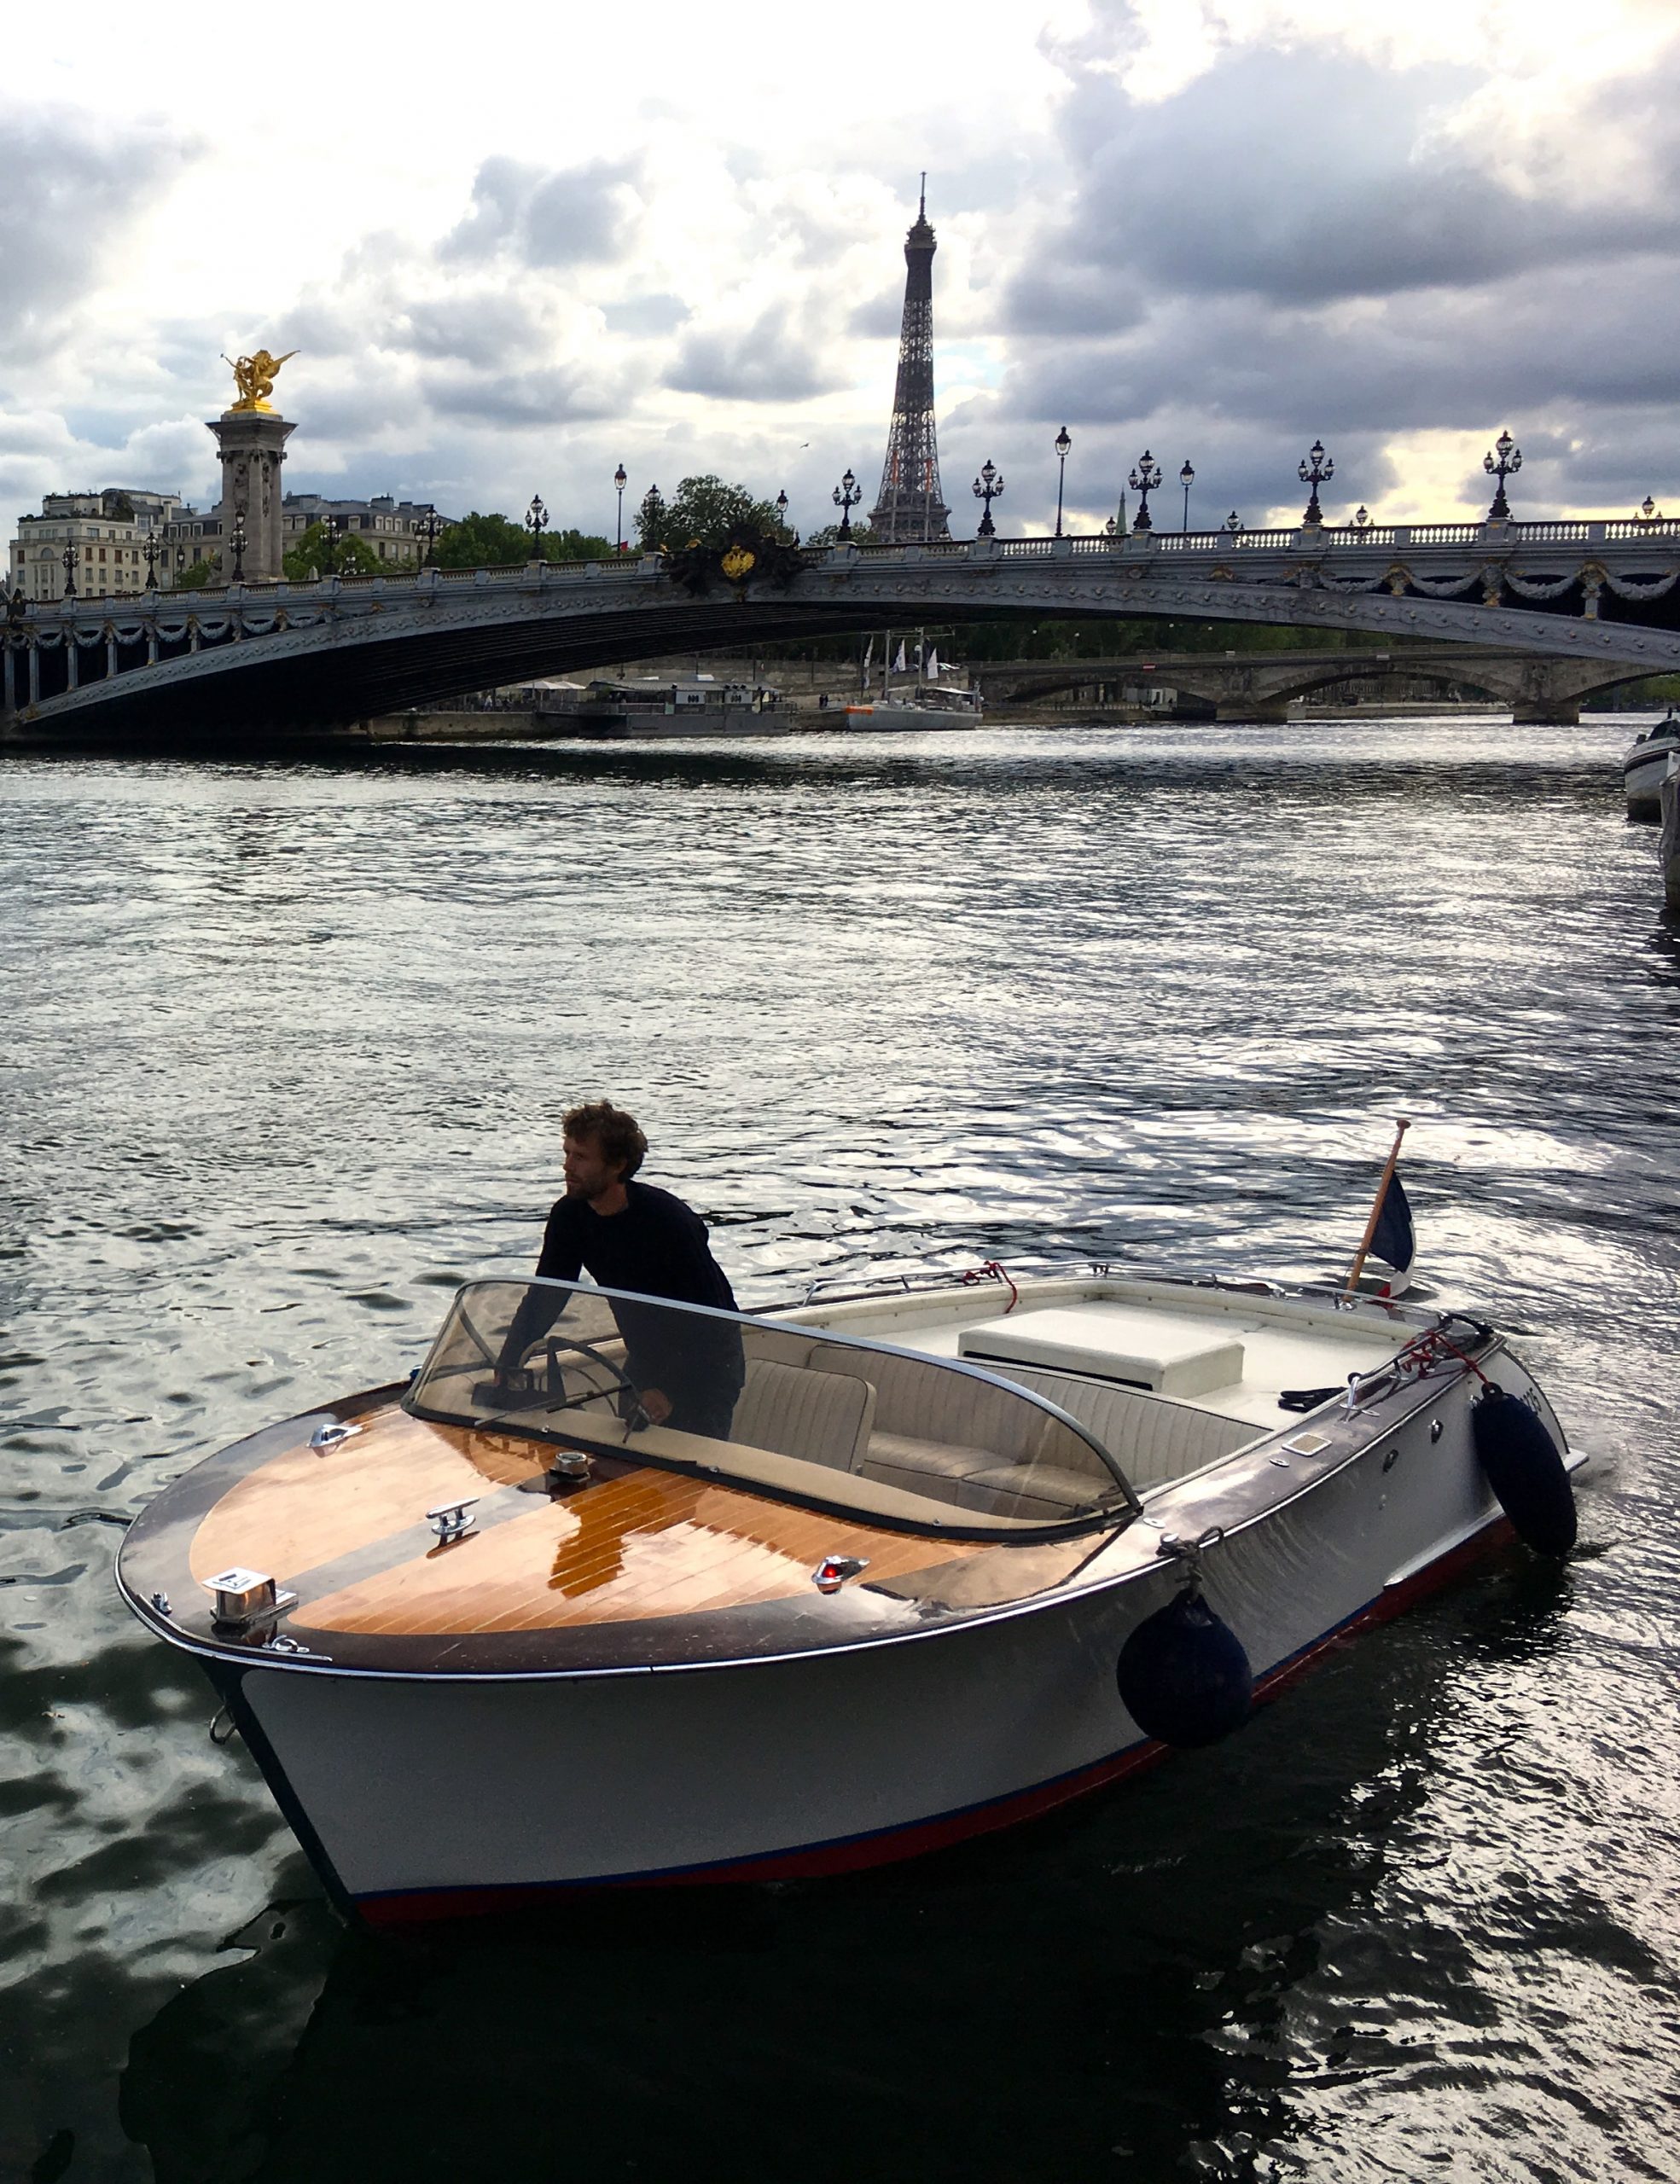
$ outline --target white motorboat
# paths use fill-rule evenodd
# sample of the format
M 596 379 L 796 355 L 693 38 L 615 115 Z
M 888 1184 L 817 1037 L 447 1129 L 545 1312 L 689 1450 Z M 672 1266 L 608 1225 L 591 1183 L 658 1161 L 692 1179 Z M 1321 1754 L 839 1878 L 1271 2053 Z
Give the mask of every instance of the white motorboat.
M 1660 819 L 1660 788 L 1671 757 L 1680 752 L 1680 720 L 1672 712 L 1641 735 L 1625 753 L 1623 764 L 1629 817 L 1655 822 Z
M 983 724 L 984 705 L 980 692 L 956 689 L 944 689 L 928 687 L 912 692 L 848 703 L 844 709 L 846 727 L 857 729 L 916 732 L 974 728 Z
M 378 1924 L 499 1908 L 579 1887 L 817 1875 L 904 1856 L 1027 1817 L 1241 1724 L 1252 1697 L 1294 1676 L 1352 1629 L 1394 1614 L 1517 1525 L 1543 1551 L 1566 1552 L 1575 1526 L 1561 1430 L 1532 1376 L 1488 1325 L 1413 1305 L 1255 1284 L 1118 1279 L 1103 1269 L 1014 1282 L 993 1266 L 968 1276 L 738 1316 L 557 1283 L 485 1281 L 463 1287 L 418 1374 L 267 1427 L 183 1474 L 140 1515 L 120 1549 L 119 1583 L 142 1623 L 203 1665 L 335 1902 Z M 678 1430 L 683 1378 L 725 1360 L 743 1380 L 726 1439 Z M 650 1425 L 655 1386 L 679 1407 Z

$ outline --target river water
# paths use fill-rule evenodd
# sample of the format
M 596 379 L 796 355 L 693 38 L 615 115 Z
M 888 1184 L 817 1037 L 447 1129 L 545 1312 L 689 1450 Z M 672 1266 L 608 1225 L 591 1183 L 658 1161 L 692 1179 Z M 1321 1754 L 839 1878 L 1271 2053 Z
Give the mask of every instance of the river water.
M 0 767 L 4 1219 L 0 1246 L 0 2178 L 333 2184 L 349 2179 L 1671 2179 L 1680 2170 L 1674 1355 L 1680 1328 L 1680 926 L 1662 914 L 1651 831 L 1624 823 L 1617 760 L 1631 724 L 1602 717 L 1567 729 L 1467 718 L 424 754 L 329 767 L 17 759 Z M 409 1369 L 459 1278 L 530 1262 L 559 1176 L 559 1115 L 605 1093 L 642 1115 L 654 1144 L 648 1173 L 704 1209 L 744 1304 L 784 1298 L 811 1276 L 1071 1252 L 1129 1266 L 1317 1275 L 1351 1254 L 1397 1110 L 1416 1118 L 1404 1166 L 1431 1287 L 1532 1331 L 1520 1345 L 1592 1461 L 1578 1554 L 1561 1573 L 1517 1551 L 1340 1655 L 1232 1740 L 1011 1836 L 846 1883 L 598 1900 L 552 1928 L 379 1943 L 340 1930 L 241 1748 L 210 1743 L 208 1687 L 125 1616 L 110 1580 L 120 1524 L 195 1458 L 267 1420 Z

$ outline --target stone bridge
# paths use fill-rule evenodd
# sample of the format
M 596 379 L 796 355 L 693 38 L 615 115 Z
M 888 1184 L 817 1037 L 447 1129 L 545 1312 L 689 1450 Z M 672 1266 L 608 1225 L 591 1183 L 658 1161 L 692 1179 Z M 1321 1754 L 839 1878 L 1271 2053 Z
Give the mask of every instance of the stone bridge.
M 776 555 L 737 581 L 680 574 L 658 555 L 588 564 L 554 564 L 62 601 L 10 607 L 0 649 L 0 741 L 34 744 L 196 738 L 233 753 L 275 732 L 322 730 L 498 683 L 692 649 L 730 648 L 888 626 L 1128 616 L 1290 624 L 1556 659 L 1602 682 L 1680 667 L 1680 522 L 1660 520 L 1362 527 L 955 542 L 888 548 L 846 546 Z
M 1581 697 L 1629 679 L 1626 666 L 1592 658 L 1559 658 L 1479 645 L 1398 642 L 1392 648 L 1287 650 L 1261 653 L 1142 653 L 1103 659 L 976 663 L 969 679 L 985 693 L 989 707 L 1072 693 L 1117 700 L 1122 687 L 1163 688 L 1210 709 L 1215 721 L 1282 721 L 1291 700 L 1339 683 L 1398 677 L 1474 688 L 1510 707 L 1516 724 L 1578 721 Z

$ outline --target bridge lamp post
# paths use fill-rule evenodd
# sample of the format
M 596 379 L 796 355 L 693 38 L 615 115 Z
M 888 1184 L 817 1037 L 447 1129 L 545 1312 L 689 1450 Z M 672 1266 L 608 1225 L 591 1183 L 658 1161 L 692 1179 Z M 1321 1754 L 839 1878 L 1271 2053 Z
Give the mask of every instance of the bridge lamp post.
M 322 576 L 330 578 L 338 573 L 340 544 L 348 526 L 348 518 L 341 514 L 328 514 L 323 520 L 323 536 L 319 559 Z
M 1486 519 L 1490 521 L 1502 521 L 1509 520 L 1510 513 L 1505 489 L 1505 479 L 1521 469 L 1522 456 L 1507 428 L 1496 440 L 1494 451 L 1485 454 L 1484 462 L 1485 473 L 1497 479 L 1497 490 Z
M 148 572 L 146 590 L 154 593 L 157 589 L 157 564 L 159 550 L 155 537 L 148 532 L 144 550 Z
M 416 525 L 416 537 L 426 544 L 421 564 L 422 569 L 435 566 L 435 550 L 437 541 L 445 526 L 434 508 L 428 508 L 425 518 Z
M 989 537 L 996 534 L 991 511 L 991 502 L 1004 491 L 1004 480 L 997 472 L 991 459 L 988 457 L 981 467 L 980 472 L 973 483 L 973 493 L 983 501 L 983 513 L 976 536 Z
M 1353 526 L 1363 531 L 1369 527 L 1372 520 L 1368 508 L 1362 503 L 1352 518 Z
M 538 494 L 533 494 L 533 497 L 524 519 L 524 525 L 532 534 L 532 561 L 540 562 L 544 560 L 543 533 L 549 525 L 549 514 Z
M 853 474 L 848 468 L 840 483 L 834 491 L 833 498 L 834 504 L 841 508 L 842 513 L 838 535 L 841 541 L 849 541 L 851 537 L 850 513 L 852 508 L 861 502 L 862 495 Z
M 1243 534 L 1246 528 L 1236 510 L 1233 509 L 1229 514 L 1224 527 L 1234 541 Z
M 783 488 L 779 491 L 775 502 L 779 529 L 785 533 L 788 529 L 788 498 Z
M 1178 475 L 1183 495 L 1183 521 L 1180 532 L 1185 536 L 1188 532 L 1188 509 L 1190 487 L 1194 481 L 1195 473 L 1192 466 L 1187 458 Z
M 627 474 L 621 462 L 615 470 L 613 481 L 616 490 L 618 511 L 614 547 L 615 554 L 623 555 L 625 544 L 623 514 L 624 497 L 627 483 Z
M 1635 513 L 1635 521 L 1649 524 L 1664 520 L 1661 512 L 1656 506 L 1652 497 L 1648 495 L 1641 506 Z
M 1138 511 L 1132 526 L 1133 532 L 1148 532 L 1154 528 L 1148 506 L 1148 497 L 1150 491 L 1159 488 L 1162 482 L 1162 473 L 1159 465 L 1155 463 L 1149 450 L 1146 449 L 1137 466 L 1129 474 L 1128 484 L 1140 496 Z
M 64 597 L 74 599 L 77 593 L 76 578 L 77 555 L 74 543 L 67 543 L 60 558 L 65 572 Z
M 1309 484 L 1311 491 L 1309 502 L 1303 518 L 1303 526 L 1322 526 L 1322 517 L 1318 496 L 1318 486 L 1330 480 L 1334 473 L 1334 460 L 1327 455 L 1321 442 L 1315 440 L 1307 457 L 1297 467 L 1300 481 Z
M 1059 460 L 1058 496 L 1055 536 L 1059 537 L 1062 535 L 1066 461 L 1071 447 L 1071 438 L 1064 424 L 1053 444 Z
M 234 584 L 244 583 L 243 557 L 247 543 L 246 514 L 243 507 L 236 508 L 230 534 L 233 557 L 231 576 Z

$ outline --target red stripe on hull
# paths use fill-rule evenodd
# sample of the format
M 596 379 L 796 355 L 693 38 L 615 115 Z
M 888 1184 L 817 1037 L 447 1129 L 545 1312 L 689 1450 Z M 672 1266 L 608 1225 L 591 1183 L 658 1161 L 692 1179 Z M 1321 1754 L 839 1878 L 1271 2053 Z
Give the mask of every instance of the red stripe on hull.
M 556 1882 L 408 1891 L 355 1899 L 356 1914 L 369 1927 L 396 1927 L 451 1919 L 502 1914 L 538 1906 L 585 1891 L 757 1883 L 834 1876 L 916 1857 L 1035 1818 L 1166 1758 L 1171 1747 L 1148 1740 L 1061 1778 L 986 1804 L 877 1833 L 691 1868 Z M 1495 1547 L 1515 1537 L 1508 1519 L 1493 1519 L 1472 1538 L 1398 1585 L 1390 1587 L 1344 1623 L 1315 1641 L 1255 1683 L 1256 1701 L 1268 1700 L 1291 1686 L 1360 1630 L 1393 1618 L 1425 1595 L 1452 1582 Z

